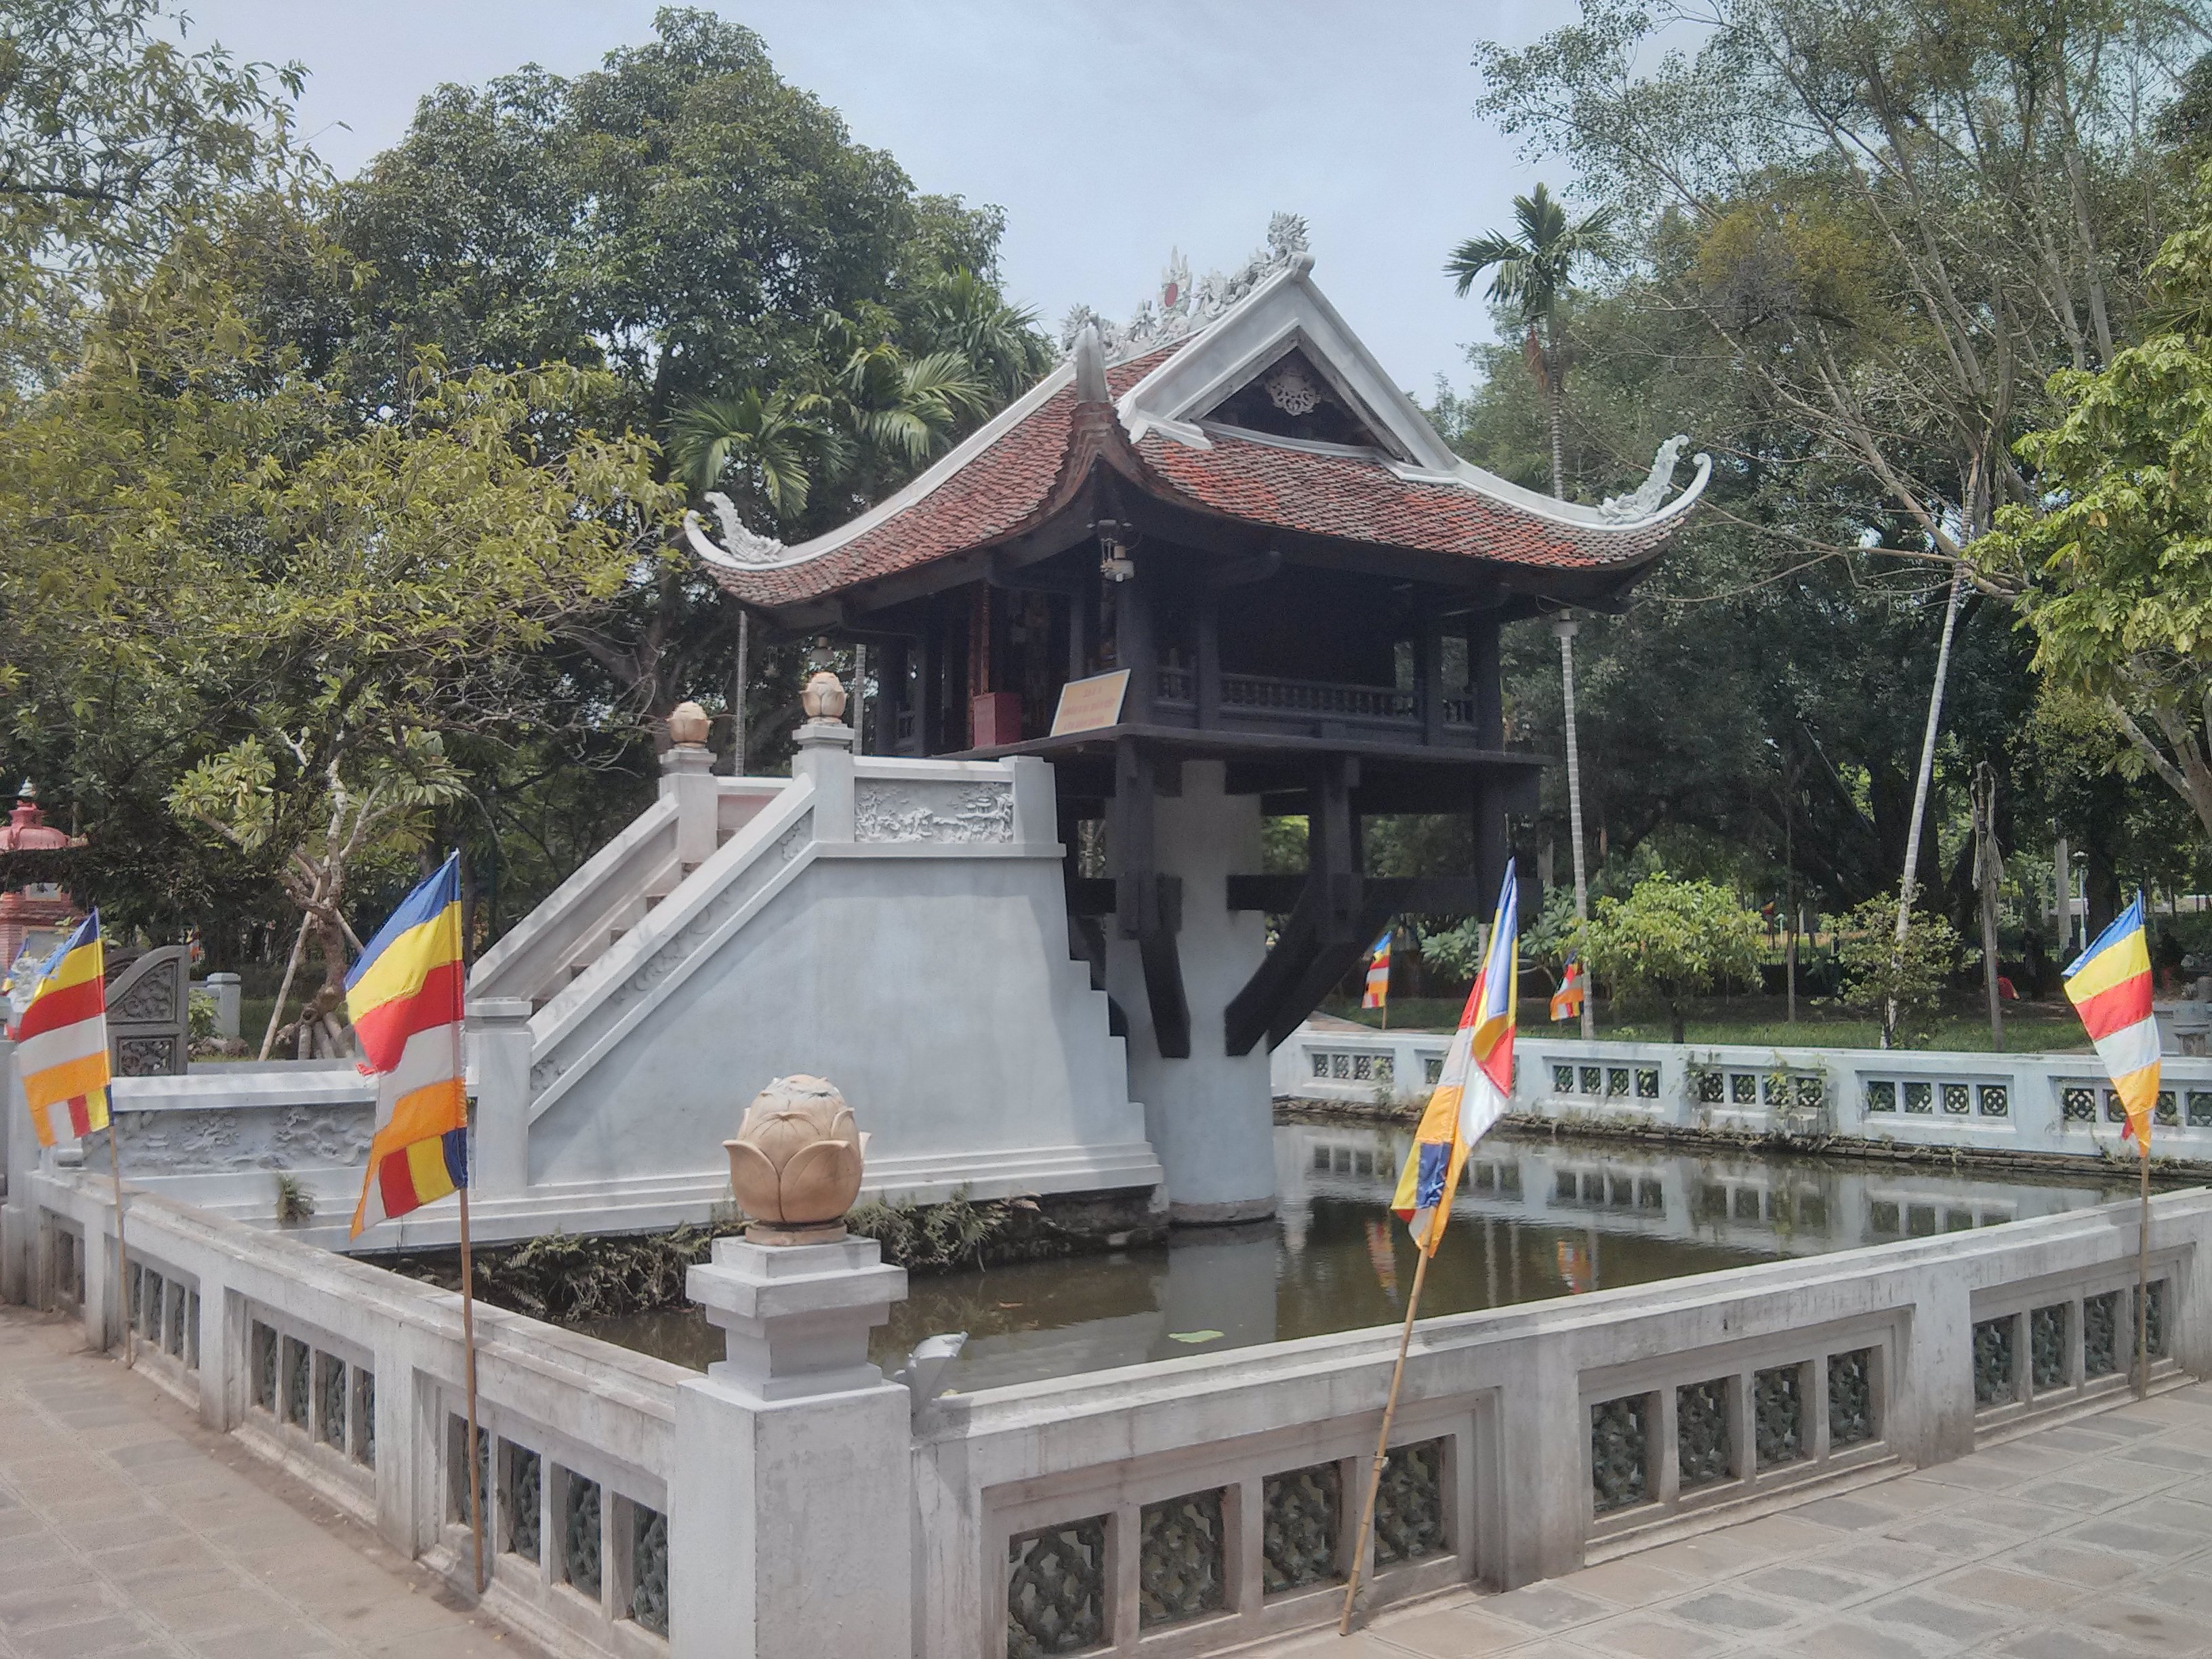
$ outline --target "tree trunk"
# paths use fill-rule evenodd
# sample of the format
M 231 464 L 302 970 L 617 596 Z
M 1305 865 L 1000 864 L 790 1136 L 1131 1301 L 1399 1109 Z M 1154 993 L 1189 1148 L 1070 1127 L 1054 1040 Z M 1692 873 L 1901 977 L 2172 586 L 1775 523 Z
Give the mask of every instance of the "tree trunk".
M 1556 499 L 1564 500 L 1564 450 L 1562 414 L 1563 390 L 1562 379 L 1548 349 L 1546 354 L 1545 390 L 1551 454 L 1552 493 Z
M 1994 1052 L 2003 1053 L 2004 1042 L 1998 952 L 1998 909 L 2002 864 L 1996 836 L 1996 775 L 1994 767 L 1985 760 L 1977 767 L 1973 794 L 1973 824 L 1975 834 L 1974 877 L 1978 897 L 1984 965 L 1985 995 Z
M 1900 963 L 1915 891 L 1922 833 L 1945 693 L 1948 662 L 1966 581 L 1966 568 L 1962 561 L 1956 566 L 1948 594 L 1928 713 L 1910 823 L 1894 936 L 1894 957 Z M 1881 1047 L 1886 1049 L 1893 1048 L 1899 1010 L 1893 996 L 1885 1003 Z
M 1562 664 L 1565 726 L 1577 935 L 1577 953 L 1582 958 L 1586 979 L 1589 973 L 1586 928 L 1589 915 L 1586 858 L 1579 771 L 1572 641 L 1579 624 L 1571 620 L 1561 620 L 1553 624 L 1559 641 Z M 1580 1011 L 1579 1034 L 1585 1042 L 1595 1038 L 1595 1000 L 1586 984 Z
M 1686 1016 L 1680 1004 L 1670 1000 L 1668 1004 L 1671 1040 L 1675 1044 L 1680 1045 L 1686 1042 Z

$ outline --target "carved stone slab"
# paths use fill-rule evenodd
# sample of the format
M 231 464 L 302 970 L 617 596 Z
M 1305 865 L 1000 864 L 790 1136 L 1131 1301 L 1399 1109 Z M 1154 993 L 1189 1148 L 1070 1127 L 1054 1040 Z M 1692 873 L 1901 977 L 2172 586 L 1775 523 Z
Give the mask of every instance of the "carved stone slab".
M 1013 835 L 1013 795 L 1011 783 L 946 784 L 911 781 L 861 781 L 855 785 L 853 837 L 857 843 L 1010 843 Z

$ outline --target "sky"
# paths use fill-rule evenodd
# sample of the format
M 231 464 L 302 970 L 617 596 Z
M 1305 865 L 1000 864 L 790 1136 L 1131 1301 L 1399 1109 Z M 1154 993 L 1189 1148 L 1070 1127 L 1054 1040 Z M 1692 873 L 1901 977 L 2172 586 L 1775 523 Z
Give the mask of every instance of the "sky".
M 857 141 L 890 151 L 921 188 L 1006 210 L 1002 270 L 1010 294 L 1051 325 L 1079 301 L 1119 319 L 1154 291 L 1172 247 L 1198 272 L 1234 267 L 1261 243 L 1271 213 L 1288 210 L 1308 219 L 1317 282 L 1399 383 L 1425 399 L 1437 374 L 1466 382 L 1465 343 L 1491 335 L 1480 296 L 1457 300 L 1441 265 L 1458 240 L 1510 222 L 1510 199 L 1540 174 L 1471 110 L 1481 86 L 1470 58 L 1479 39 L 1521 44 L 1574 15 L 1568 0 L 740 0 L 711 6 L 762 35 L 781 76 L 839 110 Z M 653 0 L 186 0 L 195 33 L 249 59 L 301 62 L 312 76 L 298 106 L 301 133 L 342 176 L 402 136 L 420 95 L 442 82 L 478 82 L 531 61 L 563 75 L 592 69 L 609 49 L 650 39 Z M 1554 161 L 1542 173 L 1558 189 L 1567 170 Z

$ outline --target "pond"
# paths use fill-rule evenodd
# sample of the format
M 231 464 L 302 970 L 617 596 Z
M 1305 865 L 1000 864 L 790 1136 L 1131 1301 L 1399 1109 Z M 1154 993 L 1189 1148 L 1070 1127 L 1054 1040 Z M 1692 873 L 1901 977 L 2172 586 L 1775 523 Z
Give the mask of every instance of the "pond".
M 1279 1213 L 1253 1226 L 1180 1231 L 1164 1246 L 915 1279 L 872 1345 L 872 1358 L 889 1372 L 925 1336 L 958 1330 L 969 1337 L 945 1384 L 961 1393 L 1223 1349 L 1397 1322 L 1414 1265 L 1414 1249 L 1388 1207 L 1411 1137 L 1405 1128 L 1303 1123 L 1275 1127 Z M 1778 1155 L 1721 1156 L 1644 1150 L 1600 1139 L 1516 1139 L 1494 1133 L 1477 1149 L 1422 1295 L 1424 1317 L 1534 1300 L 2047 1215 L 2133 1195 L 2133 1182 L 2086 1171 L 2079 1177 L 1967 1176 L 1910 1166 Z M 588 1333 L 703 1370 L 720 1352 L 720 1334 L 689 1309 L 592 1322 Z

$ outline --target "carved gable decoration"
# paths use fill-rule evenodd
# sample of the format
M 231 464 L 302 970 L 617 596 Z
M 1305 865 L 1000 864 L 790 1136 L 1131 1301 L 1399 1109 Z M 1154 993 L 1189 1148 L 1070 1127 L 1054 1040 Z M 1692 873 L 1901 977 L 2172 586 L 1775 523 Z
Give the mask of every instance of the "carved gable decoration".
M 1245 385 L 1214 406 L 1205 418 L 1226 425 L 1268 435 L 1387 450 L 1366 416 L 1310 358 L 1302 348 L 1294 348 L 1264 368 Z

